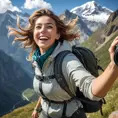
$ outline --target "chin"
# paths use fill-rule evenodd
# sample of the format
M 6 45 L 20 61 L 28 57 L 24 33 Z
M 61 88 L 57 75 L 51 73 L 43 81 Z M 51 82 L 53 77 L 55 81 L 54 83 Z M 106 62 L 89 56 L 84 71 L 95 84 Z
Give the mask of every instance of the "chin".
M 39 48 L 44 48 L 44 49 L 48 47 L 47 45 L 38 45 Z

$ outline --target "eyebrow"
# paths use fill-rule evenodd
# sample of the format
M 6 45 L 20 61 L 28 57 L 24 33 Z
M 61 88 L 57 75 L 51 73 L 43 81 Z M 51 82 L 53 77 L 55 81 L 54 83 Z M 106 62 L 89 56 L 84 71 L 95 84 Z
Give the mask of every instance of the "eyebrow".
M 47 25 L 55 25 L 52 23 L 44 23 Z M 35 25 L 42 25 L 42 23 L 38 23 Z

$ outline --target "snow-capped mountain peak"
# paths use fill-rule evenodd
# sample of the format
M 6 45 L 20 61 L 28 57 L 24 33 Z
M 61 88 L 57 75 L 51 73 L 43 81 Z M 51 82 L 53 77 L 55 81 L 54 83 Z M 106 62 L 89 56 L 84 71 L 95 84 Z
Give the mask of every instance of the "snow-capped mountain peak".
M 98 7 L 98 6 L 95 1 L 91 1 L 93 2 L 86 2 L 88 3 L 84 4 L 81 6 L 79 7 L 82 9 L 81 12 L 82 15 L 90 15 L 91 13 L 95 13 L 94 12 Z
M 71 12 L 76 14 L 80 16 L 87 16 L 95 14 L 101 14 L 99 13 L 104 12 L 108 14 L 112 12 L 113 11 L 106 8 L 107 7 L 102 7 L 97 3 L 95 1 L 91 1 L 89 2 L 88 2 L 80 6 L 76 7 L 71 10 Z
M 90 30 L 93 31 L 97 30 L 97 29 L 105 24 L 108 18 L 113 11 L 107 8 L 102 6 L 94 1 L 90 1 L 80 6 L 78 6 L 74 8 L 69 12 L 71 12 L 77 15 L 87 24 L 88 28 L 92 29 Z

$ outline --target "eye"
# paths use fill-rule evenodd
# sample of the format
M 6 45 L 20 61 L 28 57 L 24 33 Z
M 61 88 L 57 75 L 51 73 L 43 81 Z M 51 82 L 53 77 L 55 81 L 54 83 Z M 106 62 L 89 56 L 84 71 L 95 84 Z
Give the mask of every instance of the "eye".
M 52 29 L 54 27 L 52 25 L 48 25 L 47 28 Z
M 38 25 L 34 28 L 39 29 L 41 29 L 41 27 L 42 26 Z

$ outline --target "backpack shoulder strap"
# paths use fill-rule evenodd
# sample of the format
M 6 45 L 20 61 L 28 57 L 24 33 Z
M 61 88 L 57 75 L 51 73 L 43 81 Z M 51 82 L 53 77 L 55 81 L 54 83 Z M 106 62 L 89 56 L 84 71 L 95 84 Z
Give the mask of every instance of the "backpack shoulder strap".
M 73 47 L 73 52 L 83 65 L 85 68 L 85 69 L 89 71 L 93 76 L 98 77 L 99 73 L 98 72 L 98 64 L 97 59 L 94 54 L 91 50 L 85 47 L 83 47 L 77 46 L 79 47 L 73 46 L 72 49 Z
M 63 51 L 58 54 L 55 58 L 54 65 L 54 72 L 57 83 L 59 84 L 61 88 L 65 90 L 71 97 L 75 97 L 74 96 L 70 90 L 68 85 L 63 74 L 62 69 L 62 63 L 64 59 L 64 57 L 68 54 L 73 52 L 67 50 L 65 51 Z

